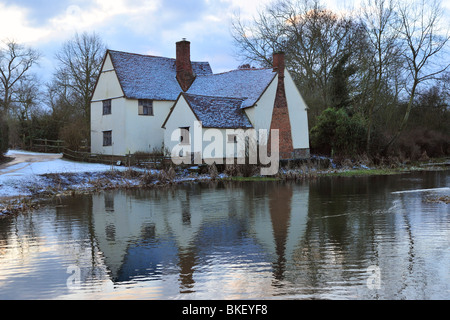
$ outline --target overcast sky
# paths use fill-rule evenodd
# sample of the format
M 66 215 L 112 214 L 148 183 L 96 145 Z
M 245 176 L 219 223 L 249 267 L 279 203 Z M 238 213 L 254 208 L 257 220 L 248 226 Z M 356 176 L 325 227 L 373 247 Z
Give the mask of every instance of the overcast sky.
M 272 0 L 56 0 L 0 0 L 0 42 L 9 39 L 37 48 L 43 55 L 40 65 L 42 70 L 54 70 L 54 56 L 61 46 L 63 42 L 73 37 L 76 32 L 96 32 L 103 40 L 109 49 L 169 57 L 175 57 L 175 42 L 185 38 L 191 41 L 191 58 L 196 61 L 209 61 L 214 72 L 221 72 L 237 68 L 240 61 L 236 58 L 230 32 L 230 23 L 233 13 L 239 12 L 242 18 L 250 18 L 263 6 Z
M 13 39 L 39 49 L 44 55 L 40 66 L 47 70 L 53 69 L 54 55 L 65 41 L 73 36 L 75 32 L 94 31 L 99 35 L 110 49 L 169 57 L 175 57 L 175 42 L 185 38 L 191 41 L 191 55 L 193 60 L 210 62 L 214 72 L 220 72 L 236 68 L 238 63 L 233 54 L 233 48 L 230 33 L 230 19 L 233 13 L 239 10 L 244 17 L 248 17 L 255 13 L 257 7 L 268 1 L 244 0 L 130 0 L 0 0 L 0 40 Z
M 44 56 L 41 62 L 41 70 L 54 70 L 54 56 L 61 46 L 63 42 L 73 37 L 76 32 L 81 33 L 85 31 L 97 33 L 110 49 L 169 57 L 175 57 L 175 42 L 185 38 L 191 41 L 191 58 L 195 61 L 209 61 L 214 72 L 221 72 L 237 68 L 240 61 L 235 57 L 233 44 L 230 33 L 230 23 L 232 14 L 239 11 L 243 19 L 250 18 L 256 14 L 258 9 L 272 0 L 55 0 L 0 0 L 0 40 L 13 39 L 18 42 L 27 44 L 41 51 Z M 328 8 L 333 9 L 351 6 L 354 0 L 322 0 Z

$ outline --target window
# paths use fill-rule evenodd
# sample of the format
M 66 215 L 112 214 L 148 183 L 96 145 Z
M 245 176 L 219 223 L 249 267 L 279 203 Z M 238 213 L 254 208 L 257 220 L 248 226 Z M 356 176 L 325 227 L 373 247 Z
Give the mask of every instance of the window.
M 237 143 L 237 135 L 235 134 L 229 134 L 228 137 L 228 141 L 226 142 L 231 143 Z
M 103 115 L 108 115 L 112 113 L 111 110 L 111 100 L 104 100 L 103 103 Z
M 180 129 L 181 133 L 180 138 L 180 143 L 183 144 L 190 144 L 189 133 L 189 127 L 181 127 Z
M 104 131 L 103 134 L 103 146 L 112 146 L 112 131 Z
M 151 100 L 147 100 L 139 100 L 138 106 L 139 104 L 139 109 L 138 114 L 140 115 L 151 116 L 155 115 L 153 113 L 153 101 Z

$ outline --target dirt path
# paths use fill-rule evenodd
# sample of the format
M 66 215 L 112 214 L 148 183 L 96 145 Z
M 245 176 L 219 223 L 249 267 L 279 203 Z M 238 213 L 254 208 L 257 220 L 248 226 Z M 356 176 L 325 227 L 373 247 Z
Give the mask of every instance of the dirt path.
M 0 165 L 0 175 L 11 173 L 25 168 L 32 163 L 39 162 L 63 158 L 61 154 L 46 154 L 24 153 L 16 153 L 12 152 L 7 155 L 15 159 L 14 160 Z M 21 163 L 24 165 L 20 167 L 12 170 L 4 170 L 10 167 Z

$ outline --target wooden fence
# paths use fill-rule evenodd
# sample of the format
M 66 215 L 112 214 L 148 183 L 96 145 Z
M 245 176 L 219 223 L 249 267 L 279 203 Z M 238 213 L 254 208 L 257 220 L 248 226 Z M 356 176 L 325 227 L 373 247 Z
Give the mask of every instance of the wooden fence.
M 131 154 L 123 156 L 115 155 L 99 154 L 95 154 L 87 152 L 74 151 L 64 147 L 63 157 L 70 160 L 82 162 L 99 163 L 123 166 L 136 166 L 150 168 L 162 168 L 167 166 L 172 159 L 165 157 L 161 155 L 143 154 Z
M 129 154 L 124 156 L 101 154 L 95 154 L 85 151 L 74 151 L 64 146 L 64 141 L 60 140 L 35 139 L 33 144 L 31 150 L 36 152 L 55 153 L 62 153 L 64 158 L 74 161 L 82 162 L 107 164 L 129 166 L 136 166 L 150 168 L 164 168 L 170 165 L 171 159 L 160 154 L 144 153 Z
M 62 153 L 64 148 L 64 141 L 60 140 L 37 139 L 34 139 L 31 148 L 31 150 L 36 152 L 53 153 Z

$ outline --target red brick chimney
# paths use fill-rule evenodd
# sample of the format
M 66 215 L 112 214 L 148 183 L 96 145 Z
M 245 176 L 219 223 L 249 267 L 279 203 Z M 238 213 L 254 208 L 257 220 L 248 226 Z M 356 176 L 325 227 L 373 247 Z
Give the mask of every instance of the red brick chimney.
M 284 52 L 275 52 L 273 55 L 273 71 L 276 72 L 277 72 L 282 75 L 283 79 L 284 79 L 285 60 L 285 56 Z
M 284 83 L 285 73 L 285 54 L 282 52 L 277 52 L 273 54 L 273 70 L 278 73 L 278 85 L 274 105 L 270 129 L 279 129 L 279 150 L 280 160 L 287 159 L 292 159 L 294 150 L 293 146 L 291 128 Z M 268 142 L 270 143 L 270 137 Z M 270 144 L 269 148 L 270 151 Z
M 191 64 L 190 55 L 190 42 L 183 38 L 183 40 L 176 43 L 176 67 L 177 79 L 183 91 L 187 91 L 191 85 L 195 78 L 195 75 Z

